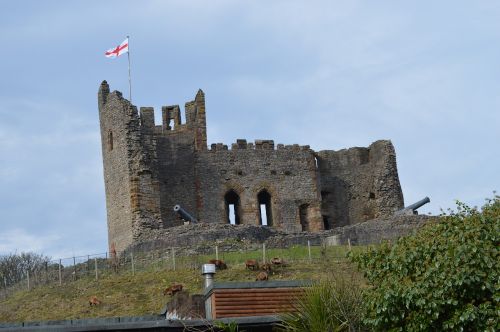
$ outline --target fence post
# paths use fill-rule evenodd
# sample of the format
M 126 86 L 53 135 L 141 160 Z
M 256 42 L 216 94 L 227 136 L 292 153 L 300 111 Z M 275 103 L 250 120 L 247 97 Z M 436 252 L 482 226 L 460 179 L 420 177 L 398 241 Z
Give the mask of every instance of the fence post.
M 175 249 L 176 248 L 172 247 L 172 255 L 173 269 L 175 272 L 176 268 L 175 253 Z
M 351 242 L 349 237 L 348 239 L 348 246 L 350 252 L 351 250 Z
M 131 252 L 131 263 L 132 273 L 133 277 L 135 275 L 135 271 L 134 260 L 133 252 Z
M 218 246 L 216 244 L 215 249 L 216 260 L 219 260 Z
M 59 284 L 61 287 L 62 283 L 62 273 L 61 269 L 62 269 L 61 259 L 59 259 Z
M 307 241 L 308 250 L 308 254 L 309 262 L 313 261 L 312 260 L 311 253 L 311 249 L 310 240 Z
M 30 290 L 30 281 L 29 268 L 27 271 L 27 282 L 28 290 Z
M 5 298 L 7 298 L 8 293 L 7 292 L 7 281 L 5 276 L 4 275 L 3 280 L 5 294 Z
M 87 276 L 90 272 L 90 255 L 87 255 Z
M 76 260 L 75 256 L 73 256 L 73 260 L 74 266 L 73 264 L 74 269 L 74 273 L 73 271 L 74 276 L 73 279 L 76 280 L 77 273 L 76 268 Z
M 264 242 L 262 247 L 263 253 L 263 262 L 265 265 L 266 261 L 266 246 Z
M 97 258 L 94 258 L 95 268 L 95 280 L 98 281 L 98 269 Z

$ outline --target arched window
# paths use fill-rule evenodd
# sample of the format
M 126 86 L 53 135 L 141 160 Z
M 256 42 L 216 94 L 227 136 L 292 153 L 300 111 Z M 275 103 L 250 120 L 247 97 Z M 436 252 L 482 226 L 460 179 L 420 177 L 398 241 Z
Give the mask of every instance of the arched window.
M 230 190 L 225 194 L 224 198 L 225 202 L 226 218 L 226 222 L 231 224 L 236 225 L 240 224 L 240 199 L 238 194 L 233 190 Z
M 111 152 L 113 149 L 113 135 L 112 131 L 109 131 L 108 134 L 108 148 Z
M 259 207 L 260 215 L 259 213 L 260 219 L 259 221 L 260 225 L 268 226 L 272 226 L 273 224 L 272 215 L 271 200 L 271 196 L 267 190 L 263 189 L 258 193 L 257 198 Z

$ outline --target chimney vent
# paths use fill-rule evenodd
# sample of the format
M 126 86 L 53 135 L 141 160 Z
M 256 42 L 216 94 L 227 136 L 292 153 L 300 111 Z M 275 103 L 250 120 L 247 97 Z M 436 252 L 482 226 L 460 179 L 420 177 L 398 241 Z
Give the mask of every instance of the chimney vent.
M 213 285 L 214 280 L 214 276 L 216 272 L 216 269 L 215 264 L 203 264 L 202 267 L 202 274 L 204 277 L 204 288 L 206 289 Z

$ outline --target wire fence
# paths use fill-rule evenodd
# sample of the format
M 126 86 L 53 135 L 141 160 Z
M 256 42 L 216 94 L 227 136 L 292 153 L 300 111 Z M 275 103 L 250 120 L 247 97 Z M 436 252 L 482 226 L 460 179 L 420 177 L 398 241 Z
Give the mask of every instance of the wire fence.
M 42 285 L 61 285 L 72 282 L 82 278 L 90 278 L 98 280 L 112 273 L 120 274 L 127 273 L 134 275 L 143 271 L 155 271 L 188 269 L 195 270 L 200 269 L 202 265 L 212 259 L 222 260 L 229 266 L 244 265 L 246 260 L 253 259 L 263 263 L 270 262 L 272 258 L 279 258 L 287 263 L 306 262 L 315 262 L 327 259 L 332 260 L 345 260 L 348 252 L 358 248 L 349 246 L 340 246 L 312 245 L 310 241 L 303 241 L 307 243 L 290 246 L 267 248 L 265 244 L 259 245 L 253 244 L 236 248 L 225 245 L 215 245 L 206 253 L 197 253 L 191 252 L 185 248 L 170 248 L 136 252 L 132 251 L 118 253 L 108 252 L 81 256 L 75 256 L 48 261 L 42 266 L 25 271 L 23 280 L 9 286 L 4 278 L 0 279 L 2 291 L 0 293 L 0 298 L 5 299 L 16 292 L 22 290 L 31 290 Z

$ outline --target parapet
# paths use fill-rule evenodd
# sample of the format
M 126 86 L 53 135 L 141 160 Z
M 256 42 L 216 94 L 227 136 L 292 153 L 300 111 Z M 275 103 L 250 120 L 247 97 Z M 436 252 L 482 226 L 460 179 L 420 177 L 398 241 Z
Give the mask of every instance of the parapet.
M 333 150 L 323 150 L 318 152 L 317 155 L 321 158 L 328 159 L 331 166 L 335 168 L 350 166 L 357 166 L 372 163 L 385 163 L 388 158 L 392 158 L 395 159 L 395 150 L 390 140 L 379 140 L 374 142 L 368 147 L 354 147 L 347 149 L 343 149 L 335 151 Z
M 298 144 L 289 145 L 279 144 L 275 145 L 274 140 L 256 139 L 253 143 L 249 142 L 245 139 L 237 139 L 236 142 L 231 144 L 231 149 L 227 148 L 229 146 L 222 143 L 215 143 L 211 144 L 209 152 L 210 151 L 214 152 L 219 151 L 254 150 L 273 150 L 271 151 L 280 150 L 305 151 L 309 151 L 311 150 L 309 145 L 302 146 Z

